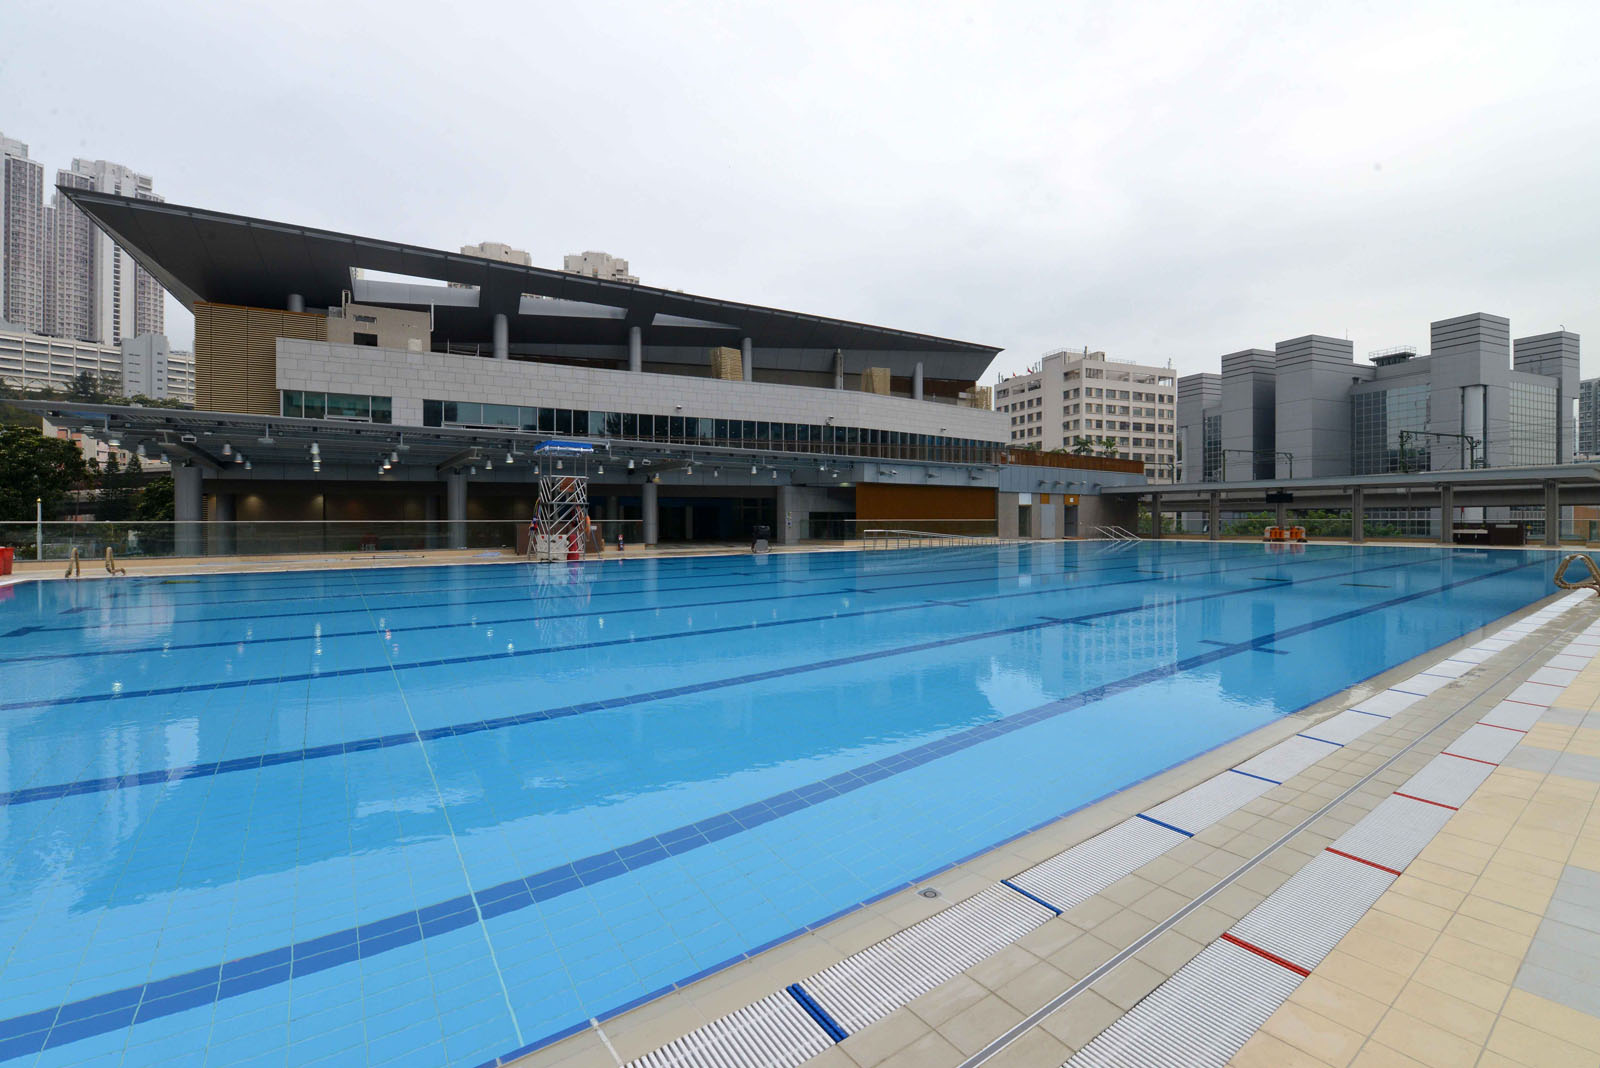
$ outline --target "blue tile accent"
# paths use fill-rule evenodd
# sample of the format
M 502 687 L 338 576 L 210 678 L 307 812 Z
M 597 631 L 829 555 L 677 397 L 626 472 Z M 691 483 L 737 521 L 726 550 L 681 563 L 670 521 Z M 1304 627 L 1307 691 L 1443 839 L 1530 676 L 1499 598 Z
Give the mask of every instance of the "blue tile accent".
M 1141 819 L 1164 828 L 1178 833 L 1187 837 L 1193 837 L 1194 833 L 1184 829 L 1142 813 L 1137 813 L 1137 818 Z
M 1320 738 L 1305 733 L 1301 733 L 1296 736 L 1336 747 L 1343 747 L 1343 743 L 1339 743 Z
M 1281 780 L 1275 780 L 1256 774 L 1245 772 L 1237 768 L 1228 769 L 1234 773 L 1276 785 L 1282 785 Z
M 836 1043 L 844 1040 L 848 1035 L 843 1029 L 797 982 L 785 988 L 791 997 L 804 1009 L 824 1032 Z
M 1063 910 L 1022 888 L 1017 886 L 1008 879 L 1001 879 L 1000 883 L 1020 895 L 1049 910 L 1056 915 L 1060 915 Z

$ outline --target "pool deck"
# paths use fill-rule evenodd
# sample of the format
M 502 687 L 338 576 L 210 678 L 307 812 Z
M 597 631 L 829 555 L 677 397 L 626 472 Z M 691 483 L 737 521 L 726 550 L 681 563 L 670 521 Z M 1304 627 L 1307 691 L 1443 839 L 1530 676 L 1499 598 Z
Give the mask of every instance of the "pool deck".
M 1600 601 L 1584 593 L 1556 596 L 1203 756 L 772 949 L 512 1062 L 522 1068 L 750 1064 L 865 1068 L 907 1066 L 1146 1064 L 1600 1066 L 1600 700 Z M 1075 891 L 1056 916 L 1042 910 L 940 973 L 919 937 L 965 912 L 981 920 L 988 895 L 1038 888 L 1073 864 L 1111 869 Z M 1101 844 L 1210 796 L 1213 821 L 1133 860 Z M 795 983 L 825 1018 L 854 1011 L 837 1042 L 779 1019 Z M 1293 771 L 1230 810 L 1213 802 L 1217 782 L 1277 766 Z M 852 969 L 890 991 L 867 1008 L 839 977 Z M 1292 755 L 1321 731 L 1345 740 L 1302 760 Z M 895 972 L 909 961 L 932 976 L 910 986 Z M 1274 930 L 1286 917 L 1303 922 L 1308 931 Z

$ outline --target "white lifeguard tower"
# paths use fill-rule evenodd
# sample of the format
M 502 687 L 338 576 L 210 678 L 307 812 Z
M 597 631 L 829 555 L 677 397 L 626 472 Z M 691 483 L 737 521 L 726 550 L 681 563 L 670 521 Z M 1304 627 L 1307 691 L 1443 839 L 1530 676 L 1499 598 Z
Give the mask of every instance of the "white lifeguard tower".
M 585 559 L 589 549 L 591 525 L 588 514 L 587 481 L 587 460 L 594 450 L 592 446 L 582 442 L 546 441 L 531 450 L 540 461 L 539 492 L 536 509 L 536 529 L 528 544 L 528 557 L 535 561 L 564 561 Z

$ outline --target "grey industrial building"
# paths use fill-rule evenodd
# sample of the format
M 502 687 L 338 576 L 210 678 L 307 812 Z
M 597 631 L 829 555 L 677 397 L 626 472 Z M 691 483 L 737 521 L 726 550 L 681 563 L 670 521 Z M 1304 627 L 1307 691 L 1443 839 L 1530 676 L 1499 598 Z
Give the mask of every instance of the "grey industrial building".
M 1425 356 L 1405 348 L 1374 354 L 1372 363 L 1356 363 L 1350 340 L 1312 334 L 1280 342 L 1272 349 L 1249 349 L 1222 356 L 1220 372 L 1182 376 L 1177 384 L 1183 482 L 1233 482 L 1569 463 L 1577 450 L 1575 408 L 1579 392 L 1579 336 L 1565 330 L 1511 340 L 1509 319 L 1478 312 L 1431 323 L 1431 351 Z

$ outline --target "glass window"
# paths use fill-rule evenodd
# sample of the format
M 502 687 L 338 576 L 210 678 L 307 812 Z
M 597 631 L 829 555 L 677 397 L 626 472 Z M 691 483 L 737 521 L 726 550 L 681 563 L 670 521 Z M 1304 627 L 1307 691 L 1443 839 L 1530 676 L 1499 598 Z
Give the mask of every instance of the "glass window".
M 484 425 L 514 427 L 520 425 L 520 416 L 516 406 L 502 404 L 486 403 L 481 406 L 482 410 L 482 421 Z
M 573 414 L 571 409 L 554 409 L 555 434 L 573 434 Z
M 679 416 L 668 417 L 669 435 L 669 440 L 676 442 L 682 442 L 685 437 L 685 422 L 683 417 Z
M 621 413 L 622 436 L 627 439 L 638 440 L 638 417 L 636 413 Z
M 611 412 L 606 412 L 604 424 L 606 436 L 613 437 L 622 435 L 623 418 L 621 413 Z
M 370 396 L 330 393 L 326 397 L 326 418 L 341 419 L 369 420 L 371 416 Z
M 669 417 L 662 415 L 652 416 L 653 428 L 653 434 L 654 440 L 660 441 L 664 441 L 668 440 L 670 429 Z
M 392 423 L 392 398 L 383 396 L 370 396 L 371 418 L 373 422 L 387 424 Z
M 284 390 L 281 394 L 281 407 L 280 414 L 287 417 L 302 417 L 304 409 L 303 396 L 301 391 Z
M 443 424 L 443 402 L 436 400 L 423 400 L 423 426 L 438 427 Z

